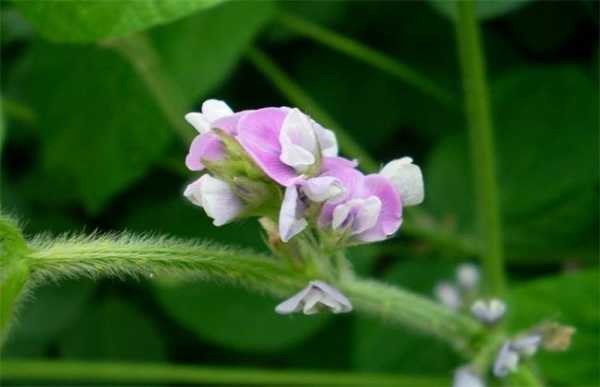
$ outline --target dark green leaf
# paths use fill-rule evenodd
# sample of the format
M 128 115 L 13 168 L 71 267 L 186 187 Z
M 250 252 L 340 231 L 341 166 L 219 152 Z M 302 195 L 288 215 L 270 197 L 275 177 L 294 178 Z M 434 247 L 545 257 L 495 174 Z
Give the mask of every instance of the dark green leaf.
M 565 353 L 551 353 L 540 351 L 535 358 L 541 369 L 541 373 L 547 381 L 548 385 L 564 385 L 575 386 L 593 385 L 600 379 L 600 367 L 596 359 L 600 350 L 600 312 L 597 300 L 599 278 L 597 268 L 593 268 L 585 271 L 537 280 L 514 289 L 511 294 L 510 310 L 508 315 L 510 325 L 516 330 L 526 329 L 544 320 L 550 320 L 576 327 L 576 332 L 572 339 L 572 346 Z
M 44 355 L 44 351 L 48 349 L 48 345 L 55 341 L 59 335 L 63 334 L 70 325 L 79 318 L 85 305 L 89 300 L 95 288 L 95 284 L 89 281 L 79 280 L 68 280 L 55 284 L 47 285 L 34 289 L 30 300 L 26 300 L 22 306 L 10 335 L 6 346 L 3 350 L 3 355 L 10 356 Z
M 501 79 L 493 85 L 493 112 L 495 120 L 496 145 L 502 213 L 505 230 L 504 235 L 510 254 L 550 252 L 556 248 L 564 248 L 579 240 L 593 223 L 596 213 L 598 178 L 596 145 L 598 140 L 597 108 L 598 94 L 588 78 L 576 68 L 564 66 L 554 68 L 521 70 Z M 470 172 L 469 153 L 465 136 L 454 136 L 444 141 L 434 150 L 425 174 L 428 188 L 427 205 L 441 218 L 466 233 L 473 233 L 473 212 L 475 199 L 469 178 Z
M 159 0 L 131 1 L 111 1 L 89 0 L 84 2 L 72 1 L 23 1 L 15 3 L 43 36 L 54 41 L 63 42 L 90 42 L 104 38 L 122 36 L 137 31 L 143 30 L 159 24 L 163 24 L 187 15 L 199 9 L 208 7 L 220 2 L 222 0 Z
M 111 298 L 102 302 L 98 305 L 89 307 L 87 312 L 60 342 L 60 352 L 67 358 L 88 359 L 137 360 L 161 360 L 165 358 L 166 349 L 159 332 L 150 319 L 139 310 L 133 306 L 115 298 Z

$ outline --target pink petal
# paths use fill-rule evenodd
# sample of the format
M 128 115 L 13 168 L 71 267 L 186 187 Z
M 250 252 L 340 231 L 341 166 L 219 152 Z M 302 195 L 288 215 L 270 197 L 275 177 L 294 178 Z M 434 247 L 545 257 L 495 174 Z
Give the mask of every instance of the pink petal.
M 212 132 L 208 132 L 203 134 L 196 136 L 191 145 L 185 161 L 187 168 L 193 171 L 199 171 L 205 168 L 202 163 L 202 160 L 208 160 L 213 161 L 222 159 L 225 155 L 225 150 L 223 145 L 217 135 Z

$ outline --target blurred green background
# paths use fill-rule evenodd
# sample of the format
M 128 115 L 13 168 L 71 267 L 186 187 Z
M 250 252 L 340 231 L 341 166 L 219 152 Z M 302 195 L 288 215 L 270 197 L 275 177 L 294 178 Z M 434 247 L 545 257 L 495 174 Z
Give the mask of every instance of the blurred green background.
M 293 104 L 247 54 L 250 47 L 258 47 L 380 163 L 408 154 L 424 169 L 427 197 L 423 206 L 445 232 L 468 240 L 473 234 L 474 201 L 461 100 L 460 77 L 450 2 L 435 0 L 384 2 L 348 1 L 224 2 L 164 1 L 163 14 L 144 14 L 143 2 L 114 2 L 107 5 L 79 4 L 94 12 L 76 13 L 69 3 L 1 1 L 1 73 L 3 134 L 1 206 L 24 221 L 26 234 L 128 230 L 207 239 L 265 250 L 256 221 L 249 220 L 215 229 L 202 211 L 182 199 L 183 186 L 195 177 L 182 166 L 187 149 L 179 138 L 187 129 L 181 113 L 198 109 L 204 98 L 225 99 L 234 110 Z M 495 127 L 503 223 L 511 291 L 510 322 L 519 329 L 549 317 L 578 327 L 570 353 L 538 355 L 539 365 L 551 385 L 594 385 L 598 380 L 599 327 L 598 294 L 598 2 L 589 1 L 516 1 L 479 3 Z M 183 284 L 156 277 L 154 281 L 67 281 L 39 288 L 21 311 L 18 324 L 3 352 L 3 358 L 32 358 L 157 361 L 194 364 L 449 375 L 463 362 L 446 346 L 416 333 L 359 316 L 281 317 L 272 312 L 276 301 L 215 284 Z M 437 281 L 451 278 L 456 263 L 474 259 L 469 250 L 433 245 L 401 230 L 398 237 L 385 243 L 352 249 L 351 257 L 358 271 L 430 295 Z M 405 64 L 454 96 L 448 105 L 389 74 L 299 34 L 286 23 L 282 11 L 365 44 Z M 82 14 L 95 17 L 86 23 L 77 23 Z M 109 35 L 128 37 L 107 41 Z M 133 23 L 149 17 L 147 25 Z

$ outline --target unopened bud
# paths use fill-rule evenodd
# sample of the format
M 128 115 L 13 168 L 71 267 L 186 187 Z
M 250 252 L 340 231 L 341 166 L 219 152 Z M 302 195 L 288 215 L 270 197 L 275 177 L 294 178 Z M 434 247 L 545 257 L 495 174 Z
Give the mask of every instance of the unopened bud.
M 481 300 L 476 301 L 471 307 L 472 314 L 487 324 L 492 325 L 499 321 L 504 315 L 506 311 L 506 304 L 502 301 L 498 299 L 492 299 L 487 301 Z
M 455 310 L 459 309 L 462 304 L 462 299 L 459 290 L 453 285 L 447 282 L 440 282 L 435 288 L 434 292 L 436 297 L 439 301 L 450 309 Z

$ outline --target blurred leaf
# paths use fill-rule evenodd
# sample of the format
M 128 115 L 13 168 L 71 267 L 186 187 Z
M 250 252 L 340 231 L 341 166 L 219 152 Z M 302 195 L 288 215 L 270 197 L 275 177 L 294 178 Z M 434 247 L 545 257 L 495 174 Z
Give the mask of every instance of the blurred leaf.
M 402 327 L 385 323 L 357 315 L 354 330 L 354 339 L 355 345 L 352 357 L 355 367 L 363 371 L 378 372 L 442 373 L 447 373 L 457 365 L 459 360 L 450 347 L 434 338 L 422 335 L 417 332 L 409 331 Z M 396 263 L 386 274 L 384 278 L 387 282 L 427 295 L 431 295 L 435 286 L 438 281 L 452 278 L 454 267 L 447 263 L 416 260 Z
M 284 11 L 311 21 L 321 25 L 334 25 L 340 22 L 346 14 L 348 2 L 336 0 L 322 0 L 318 1 L 304 0 L 302 1 L 285 1 L 277 3 L 278 8 L 282 8 Z M 280 28 L 280 25 L 275 24 L 269 31 L 269 37 L 277 43 L 281 43 L 291 39 L 300 37 L 296 33 L 284 28 Z
M 137 31 L 143 30 L 159 24 L 163 24 L 187 15 L 197 10 L 219 3 L 222 0 L 146 0 L 141 2 L 137 1 L 110 1 L 88 0 L 84 2 L 72 1 L 46 2 L 42 1 L 21 1 L 16 4 L 42 35 L 48 39 L 59 42 L 76 42 L 80 43 L 89 42 L 104 38 L 122 36 Z
M 302 315 L 282 316 L 275 313 L 274 308 L 280 301 L 250 293 L 246 289 L 233 288 L 211 284 L 191 283 L 177 286 L 162 285 L 154 288 L 157 299 L 169 315 L 181 325 L 197 334 L 200 338 L 231 349 L 247 352 L 268 352 L 279 351 L 302 343 L 306 338 L 315 333 L 328 321 L 330 316 L 306 316 Z
M 508 315 L 510 324 L 517 330 L 529 328 L 533 325 L 545 320 L 551 320 L 575 327 L 577 331 L 573 337 L 571 346 L 565 353 L 552 353 L 541 351 L 536 355 L 535 360 L 540 367 L 543 375 L 549 385 L 590 386 L 597 382 L 600 377 L 600 367 L 597 358 L 600 348 L 600 312 L 597 300 L 599 279 L 598 272 L 598 267 L 587 270 L 534 281 L 515 288 L 511 293 L 511 309 Z
M 524 252 L 531 254 L 542 251 L 550 252 L 557 247 L 572 246 L 592 224 L 596 215 L 598 181 L 597 156 L 598 129 L 597 114 L 598 94 L 588 78 L 575 67 L 562 66 L 553 68 L 521 70 L 500 79 L 493 86 L 493 113 L 495 120 L 497 158 L 503 222 L 505 226 L 505 240 L 511 253 L 520 254 Z M 460 135 L 447 138 L 433 151 L 425 174 L 428 188 L 427 206 L 449 224 L 468 234 L 473 232 L 473 194 L 470 180 L 469 155 L 466 138 Z
M 233 69 L 244 50 L 261 28 L 271 17 L 274 5 L 269 1 L 251 2 L 235 1 L 224 4 L 193 16 L 151 31 L 153 42 L 161 55 L 165 67 L 179 87 L 188 101 L 193 101 L 200 97 L 205 97 L 207 92 L 217 86 Z
M 136 360 L 163 360 L 166 355 L 166 349 L 159 332 L 150 319 L 135 307 L 114 297 L 103 301 L 98 305 L 90 306 L 85 314 L 62 339 L 59 348 L 62 355 L 67 358 L 88 359 Z
M 534 0 L 477 0 L 476 13 L 479 18 L 483 20 L 495 18 L 515 10 Z M 456 18 L 456 2 L 459 0 L 426 0 L 435 9 L 448 18 L 455 20 Z
M 41 356 L 51 343 L 71 325 L 81 315 L 83 307 L 89 300 L 96 286 L 92 281 L 78 280 L 66 280 L 58 283 L 46 285 L 33 289 L 31 299 L 24 302 L 15 324 L 12 329 L 2 355 L 19 357 L 32 355 Z
M 34 47 L 28 58 L 29 69 L 16 85 L 36 112 L 44 146 L 42 150 L 42 161 L 45 174 L 54 178 L 66 189 L 76 191 L 88 211 L 94 213 L 99 211 L 112 196 L 145 173 L 148 168 L 162 153 L 169 141 L 170 129 L 154 100 L 148 95 L 144 85 L 129 65 L 113 51 L 96 47 L 84 48 L 41 44 Z

